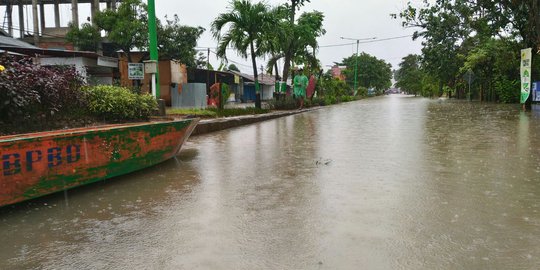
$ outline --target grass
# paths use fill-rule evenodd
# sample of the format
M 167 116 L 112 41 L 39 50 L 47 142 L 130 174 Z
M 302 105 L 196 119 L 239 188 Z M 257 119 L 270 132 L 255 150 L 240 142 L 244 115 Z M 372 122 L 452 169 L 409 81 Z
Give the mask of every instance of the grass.
M 168 109 L 167 112 L 168 115 L 180 115 L 193 116 L 203 118 L 211 118 L 226 117 L 247 115 L 262 114 L 268 113 L 271 111 L 267 109 L 259 109 L 251 107 L 247 108 L 231 108 L 227 109 L 219 110 L 215 108 L 199 109 Z

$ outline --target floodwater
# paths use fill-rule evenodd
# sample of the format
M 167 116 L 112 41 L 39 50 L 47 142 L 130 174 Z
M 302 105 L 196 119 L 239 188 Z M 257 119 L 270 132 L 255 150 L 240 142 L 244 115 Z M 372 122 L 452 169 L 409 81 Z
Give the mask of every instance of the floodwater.
M 501 105 L 425 99 L 397 95 L 375 98 L 323 108 L 319 110 L 206 135 L 190 138 L 178 158 L 130 175 L 0 209 L 0 269 L 333 269 L 540 269 L 540 113 L 522 113 L 518 105 Z

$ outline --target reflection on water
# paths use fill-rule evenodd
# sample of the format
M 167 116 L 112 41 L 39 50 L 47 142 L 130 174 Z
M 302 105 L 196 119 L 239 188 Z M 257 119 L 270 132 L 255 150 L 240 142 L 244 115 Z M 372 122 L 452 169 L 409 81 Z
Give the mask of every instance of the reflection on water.
M 177 159 L 137 173 L 68 192 L 69 205 L 61 193 L 0 210 L 0 268 L 81 269 L 460 269 L 540 269 L 540 263 L 540 136 L 540 116 L 535 113 L 521 113 L 519 106 L 433 100 L 401 96 L 388 96 L 334 106 L 311 112 L 202 136 L 191 138 Z

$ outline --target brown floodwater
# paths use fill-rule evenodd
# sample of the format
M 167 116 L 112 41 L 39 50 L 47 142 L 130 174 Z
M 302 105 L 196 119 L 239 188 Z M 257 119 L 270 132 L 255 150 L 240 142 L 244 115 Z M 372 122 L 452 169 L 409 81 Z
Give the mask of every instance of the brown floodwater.
M 315 111 L 215 133 L 190 138 L 178 158 L 136 173 L 0 209 L 0 269 L 400 269 L 540 269 L 540 112 L 521 113 L 519 105 L 501 105 L 425 99 L 396 95 L 375 98 L 323 108 Z

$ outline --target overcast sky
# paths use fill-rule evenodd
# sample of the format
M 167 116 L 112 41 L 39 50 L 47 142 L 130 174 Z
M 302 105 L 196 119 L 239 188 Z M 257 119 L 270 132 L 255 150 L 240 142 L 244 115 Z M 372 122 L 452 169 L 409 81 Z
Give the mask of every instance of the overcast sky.
M 302 8 L 300 12 L 316 10 L 323 12 L 325 16 L 324 27 L 328 33 L 319 39 L 319 46 L 353 43 L 355 42 L 340 39 L 340 37 L 359 38 L 368 38 L 375 37 L 381 39 L 407 35 L 411 35 L 414 31 L 413 29 L 404 29 L 401 25 L 401 21 L 390 17 L 390 13 L 398 13 L 405 7 L 408 0 L 313 0 Z M 178 14 L 182 24 L 194 26 L 201 26 L 207 29 L 199 41 L 198 47 L 216 47 L 217 41 L 213 39 L 210 30 L 210 23 L 221 13 L 228 12 L 229 1 L 219 0 L 180 1 L 176 0 L 156 0 L 156 13 L 159 18 L 169 15 Z M 420 53 L 421 46 L 420 41 L 413 41 L 410 37 L 393 40 L 360 44 L 359 51 L 371 54 L 392 64 L 393 69 L 397 67 L 402 57 L 412 53 Z M 317 55 L 326 69 L 335 62 L 339 62 L 344 58 L 350 56 L 356 52 L 356 44 L 337 47 L 321 47 Z M 228 51 L 228 58 L 243 65 L 237 65 L 243 72 L 252 73 L 250 61 L 237 56 L 234 51 Z M 220 60 L 216 59 L 216 55 L 210 54 L 210 61 L 214 67 L 219 66 Z M 286 0 L 267 0 L 267 4 L 274 5 L 286 3 Z M 258 66 L 265 63 L 267 59 L 258 59 Z

